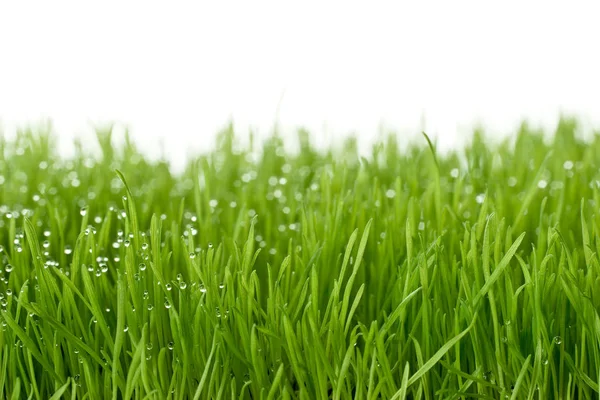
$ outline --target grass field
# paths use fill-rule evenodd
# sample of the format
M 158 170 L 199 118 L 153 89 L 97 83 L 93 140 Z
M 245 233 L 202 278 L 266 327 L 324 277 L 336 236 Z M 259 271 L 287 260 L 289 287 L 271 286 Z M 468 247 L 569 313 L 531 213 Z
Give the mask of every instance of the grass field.
M 220 134 L 215 150 L 190 162 L 183 173 L 174 174 L 166 162 L 144 158 L 131 141 L 116 149 L 108 132 L 98 134 L 101 152 L 90 154 L 81 149 L 69 160 L 57 154 L 52 134 L 24 131 L 14 139 L 0 141 L 0 308 L 0 398 L 169 399 L 327 399 L 468 399 L 598 399 L 600 373 L 600 134 L 584 141 L 575 135 L 575 122 L 563 118 L 552 136 L 524 127 L 505 142 L 490 145 L 477 131 L 466 149 L 441 155 L 426 137 L 402 151 L 394 137 L 374 146 L 370 157 L 359 157 L 355 140 L 349 139 L 337 149 L 316 151 L 305 132 L 298 135 L 300 152 L 287 153 L 279 136 L 239 150 L 231 128 Z

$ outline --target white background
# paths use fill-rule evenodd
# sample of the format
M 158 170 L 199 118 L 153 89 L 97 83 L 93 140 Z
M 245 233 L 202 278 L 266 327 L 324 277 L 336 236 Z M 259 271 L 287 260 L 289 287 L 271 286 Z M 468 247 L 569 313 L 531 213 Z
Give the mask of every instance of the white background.
M 242 136 L 252 127 L 262 136 L 267 136 L 277 118 L 283 131 L 289 133 L 299 126 L 309 127 L 318 143 L 324 144 L 355 131 L 364 144 L 376 138 L 382 126 L 407 137 L 426 129 L 443 146 L 457 146 L 474 123 L 484 123 L 493 134 L 507 135 L 526 117 L 541 126 L 554 127 L 560 112 L 579 115 L 588 127 L 600 125 L 600 7 L 597 2 L 479 1 L 333 2 L 321 1 L 159 2 L 107 1 L 95 2 L 15 2 L 0 2 L 0 120 L 7 135 L 28 123 L 51 117 L 62 144 L 68 146 L 74 134 L 89 137 L 93 124 L 117 121 L 127 125 L 138 143 L 150 154 L 164 153 L 178 164 L 192 151 L 210 148 L 216 131 L 232 118 Z

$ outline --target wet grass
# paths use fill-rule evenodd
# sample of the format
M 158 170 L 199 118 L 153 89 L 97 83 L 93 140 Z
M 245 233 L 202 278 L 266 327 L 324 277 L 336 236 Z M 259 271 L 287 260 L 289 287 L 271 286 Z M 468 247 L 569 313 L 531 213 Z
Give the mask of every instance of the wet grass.
M 317 151 L 302 132 L 298 135 L 300 153 L 285 153 L 282 140 L 275 136 L 262 144 L 238 150 L 232 130 L 223 132 L 214 151 L 189 162 L 183 173 L 174 175 L 166 162 L 146 159 L 130 140 L 114 149 L 109 131 L 98 133 L 101 152 L 89 155 L 81 148 L 70 160 L 58 155 L 51 133 L 23 131 L 13 140 L 0 141 L 0 279 L 0 394 L 1 398 L 176 399 L 240 398 L 249 399 L 302 398 L 418 399 L 449 398 L 577 399 L 598 398 L 600 375 L 600 213 L 600 135 L 584 141 L 575 136 L 575 122 L 564 119 L 550 138 L 525 126 L 508 141 L 492 145 L 477 131 L 467 149 L 440 155 L 426 138 L 402 151 L 393 137 L 373 147 L 370 157 L 361 158 L 351 138 L 338 149 Z

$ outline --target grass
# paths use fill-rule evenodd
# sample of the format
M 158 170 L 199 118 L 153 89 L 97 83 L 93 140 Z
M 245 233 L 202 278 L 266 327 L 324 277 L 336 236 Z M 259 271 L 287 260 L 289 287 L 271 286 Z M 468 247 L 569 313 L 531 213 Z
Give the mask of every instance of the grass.
M 52 133 L 26 131 L 0 143 L 0 261 L 0 394 L 1 398 L 174 399 L 289 399 L 426 399 L 441 398 L 584 399 L 599 398 L 600 369 L 600 133 L 585 141 L 576 136 L 576 122 L 564 118 L 550 138 L 525 126 L 509 140 L 492 145 L 477 131 L 466 149 L 440 155 L 426 137 L 402 151 L 393 135 L 373 147 L 371 157 L 359 158 L 356 141 L 348 139 L 338 150 L 316 151 L 303 131 L 298 135 L 300 152 L 285 153 L 282 139 L 275 135 L 263 144 L 239 150 L 231 128 L 220 134 L 215 150 L 190 162 L 181 174 L 172 173 L 167 162 L 145 158 L 128 139 L 123 147 L 113 148 L 110 132 L 98 132 L 100 154 L 88 154 L 81 147 L 70 160 L 58 155 Z

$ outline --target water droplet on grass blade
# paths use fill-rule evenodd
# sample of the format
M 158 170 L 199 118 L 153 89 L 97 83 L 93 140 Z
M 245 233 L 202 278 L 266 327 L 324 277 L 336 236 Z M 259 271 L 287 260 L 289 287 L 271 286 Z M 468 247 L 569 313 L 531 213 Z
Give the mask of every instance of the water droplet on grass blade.
M 85 216 L 87 213 L 87 207 L 84 207 L 80 209 L 80 214 L 81 216 Z
M 559 336 L 555 336 L 554 339 L 554 343 L 558 345 L 561 345 L 562 343 L 562 338 Z
M 170 341 L 167 346 L 169 350 L 173 350 L 174 348 L 174 343 L 171 341 Z
M 164 305 L 166 309 L 170 309 L 171 308 L 171 304 L 167 299 L 164 304 Z
M 5 269 L 6 272 L 9 273 L 13 270 L 13 266 L 10 264 L 6 264 Z

